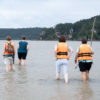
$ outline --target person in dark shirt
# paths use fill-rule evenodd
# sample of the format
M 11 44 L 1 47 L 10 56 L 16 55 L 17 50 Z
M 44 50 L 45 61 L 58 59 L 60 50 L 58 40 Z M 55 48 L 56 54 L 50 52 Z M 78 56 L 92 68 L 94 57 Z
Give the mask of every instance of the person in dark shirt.
M 18 63 L 19 65 L 23 65 L 24 67 L 25 63 L 25 62 L 28 50 L 29 50 L 28 42 L 26 41 L 26 37 L 23 36 L 21 41 L 19 42 L 18 47 L 18 59 L 19 59 Z

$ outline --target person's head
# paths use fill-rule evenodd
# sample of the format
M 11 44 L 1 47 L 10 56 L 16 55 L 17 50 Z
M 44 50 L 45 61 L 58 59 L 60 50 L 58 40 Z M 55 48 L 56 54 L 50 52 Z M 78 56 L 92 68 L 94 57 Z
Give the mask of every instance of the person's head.
M 26 37 L 24 36 L 22 36 L 22 40 L 26 40 Z
M 9 36 L 7 36 L 6 39 L 7 41 L 11 41 L 11 37 Z
M 59 38 L 59 42 L 66 42 L 66 40 L 65 36 L 61 35 Z
M 82 44 L 87 44 L 87 39 L 85 38 L 82 39 Z

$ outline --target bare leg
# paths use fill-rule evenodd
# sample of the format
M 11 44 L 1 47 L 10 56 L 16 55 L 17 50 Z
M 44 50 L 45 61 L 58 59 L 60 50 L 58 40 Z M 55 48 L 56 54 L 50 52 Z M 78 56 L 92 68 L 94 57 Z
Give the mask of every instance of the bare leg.
M 82 80 L 85 81 L 86 81 L 87 77 L 86 76 L 86 72 L 82 72 Z
M 22 66 L 26 65 L 25 64 L 25 60 L 22 60 Z
M 89 71 L 86 71 L 86 78 L 88 81 L 89 77 Z
M 64 75 L 65 81 L 65 83 L 68 83 L 68 73 Z
M 10 69 L 13 70 L 13 64 L 10 64 Z
M 57 80 L 60 79 L 60 74 L 58 73 L 57 72 L 56 77 Z
M 18 65 L 21 65 L 21 60 L 19 58 L 18 63 Z
M 6 72 L 9 72 L 9 66 L 10 65 L 6 64 Z

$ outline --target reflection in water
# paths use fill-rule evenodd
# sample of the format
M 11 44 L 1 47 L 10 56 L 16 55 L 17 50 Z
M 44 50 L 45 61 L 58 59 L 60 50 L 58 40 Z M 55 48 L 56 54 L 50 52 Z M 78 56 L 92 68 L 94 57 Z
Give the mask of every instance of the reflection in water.
M 77 99 L 78 100 L 91 100 L 93 98 L 93 94 L 94 94 L 91 88 L 92 87 L 90 87 L 88 82 L 83 82 L 81 86 L 82 87 L 79 87 L 77 95 L 76 94 L 77 98 L 76 96 Z
M 27 82 L 27 74 L 26 67 L 24 66 L 18 66 L 18 70 L 17 75 L 16 82 L 18 82 L 18 84 L 26 84 Z
M 3 88 L 4 86 L 3 96 L 3 100 L 28 100 L 29 99 L 28 94 L 28 90 L 27 86 L 28 88 L 27 83 L 27 72 L 25 68 L 26 67 L 18 67 L 18 69 L 17 73 L 13 72 L 6 73 L 3 77 L 4 84 Z
M 55 90 L 56 94 L 56 96 L 51 99 L 54 100 L 67 100 L 69 99 L 67 98 L 72 99 L 70 98 L 69 97 L 67 90 L 66 92 L 67 88 L 67 85 L 66 87 L 64 82 L 64 84 L 60 83 L 57 83 L 56 86 Z M 62 84 L 62 85 L 61 86 L 61 84 Z
M 12 72 L 11 72 L 4 74 L 4 78 L 3 76 L 4 82 L 4 89 L 3 96 L 3 100 L 13 100 L 14 99 L 14 95 L 16 95 L 15 88 L 16 90 L 15 84 L 14 73 Z
M 14 65 L 15 67 L 15 72 L 10 72 L 5 74 L 5 66 L 2 61 L 3 61 L 3 57 L 0 57 L 1 62 L 0 63 L 0 100 L 44 100 L 100 100 L 100 85 L 99 87 L 100 82 L 98 81 L 100 78 L 100 69 L 99 65 L 100 53 L 100 46 L 100 42 L 95 42 L 93 46 L 95 53 L 94 60 L 95 63 L 93 69 L 91 72 L 92 81 L 90 81 L 87 83 L 82 83 L 80 80 L 80 74 L 78 70 L 74 70 L 74 65 L 73 61 L 74 57 L 74 53 L 69 63 L 69 74 L 70 82 L 68 83 L 68 87 L 66 87 L 64 81 L 62 80 L 58 81 L 52 80 L 52 78 L 54 79 L 55 77 L 55 66 L 54 47 L 56 43 L 57 45 L 57 41 L 29 41 L 30 46 L 31 44 L 29 54 L 27 60 L 27 65 L 29 66 L 22 66 Z M 70 46 L 76 51 L 76 46 L 77 48 L 79 44 L 80 46 L 80 42 L 71 41 L 67 41 Z M 0 46 L 2 47 L 4 43 L 4 41 L 0 41 Z M 16 46 L 18 43 L 18 41 L 14 41 Z M 2 56 L 2 49 L 0 49 L 0 53 Z M 17 55 L 16 58 L 14 59 L 17 59 Z

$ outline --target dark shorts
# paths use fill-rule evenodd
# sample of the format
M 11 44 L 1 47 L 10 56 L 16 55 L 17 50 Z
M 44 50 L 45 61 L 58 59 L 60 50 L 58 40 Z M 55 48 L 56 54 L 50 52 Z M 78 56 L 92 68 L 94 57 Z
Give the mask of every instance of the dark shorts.
M 23 59 L 25 60 L 27 55 L 27 53 L 18 53 L 18 57 L 20 60 Z
M 93 62 L 79 62 L 79 67 L 81 72 L 89 71 L 91 69 L 92 63 Z

